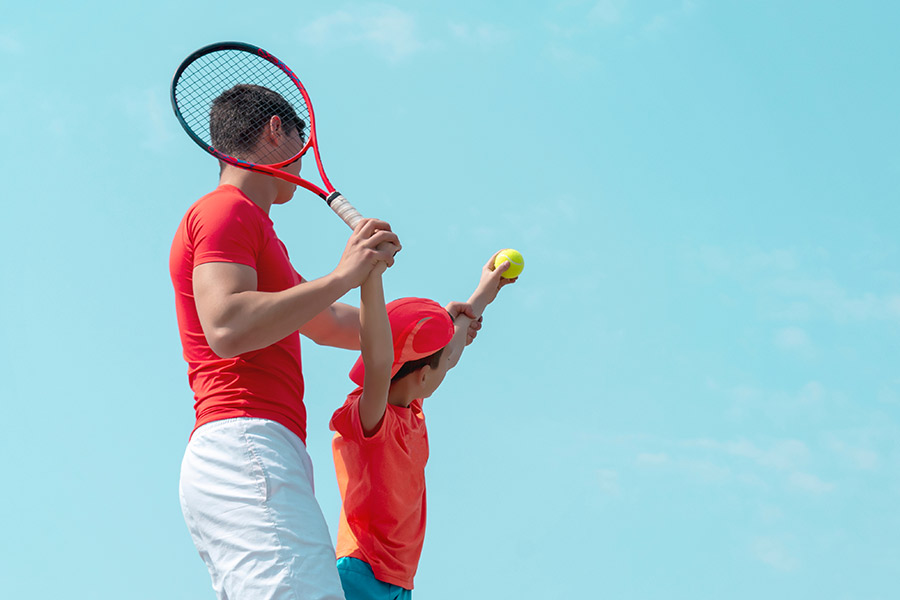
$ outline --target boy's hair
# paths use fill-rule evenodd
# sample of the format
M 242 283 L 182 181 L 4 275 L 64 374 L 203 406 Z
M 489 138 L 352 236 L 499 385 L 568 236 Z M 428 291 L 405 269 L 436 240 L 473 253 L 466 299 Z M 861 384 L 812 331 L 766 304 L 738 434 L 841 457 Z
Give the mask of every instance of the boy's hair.
M 213 102 L 210 111 L 210 135 L 213 147 L 226 154 L 240 158 L 253 150 L 264 127 L 275 114 L 280 118 L 287 133 L 297 130 L 303 138 L 305 124 L 288 101 L 276 92 L 262 86 L 246 84 L 239 84 L 219 95 Z
M 391 383 L 395 382 L 425 366 L 435 369 L 439 366 L 441 356 L 445 347 L 426 357 L 410 361 L 403 364 L 395 375 L 391 379 Z

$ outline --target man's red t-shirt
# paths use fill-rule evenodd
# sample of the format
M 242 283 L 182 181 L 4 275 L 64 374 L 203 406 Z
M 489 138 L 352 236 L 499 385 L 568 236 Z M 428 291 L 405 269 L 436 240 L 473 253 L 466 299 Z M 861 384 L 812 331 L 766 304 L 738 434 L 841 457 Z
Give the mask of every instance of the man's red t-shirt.
M 306 411 L 303 402 L 304 383 L 302 373 L 299 333 L 295 332 L 271 346 L 227 359 L 220 358 L 210 348 L 204 335 L 194 302 L 192 276 L 196 265 L 212 262 L 239 263 L 256 269 L 259 291 L 274 292 L 289 288 L 301 282 L 302 278 L 291 265 L 286 248 L 278 238 L 268 215 L 234 186 L 223 185 L 199 200 L 188 210 L 175 235 L 170 254 L 170 273 L 174 286 L 177 318 L 190 384 L 195 396 L 196 428 L 208 422 L 237 417 L 252 417 L 270 419 L 287 427 L 306 443 Z

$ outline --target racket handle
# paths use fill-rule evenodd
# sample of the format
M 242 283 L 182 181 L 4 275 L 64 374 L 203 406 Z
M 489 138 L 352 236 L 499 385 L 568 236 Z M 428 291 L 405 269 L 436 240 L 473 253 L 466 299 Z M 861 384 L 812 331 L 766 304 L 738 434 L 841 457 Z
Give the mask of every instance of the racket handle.
M 326 202 L 339 217 L 353 230 L 363 217 L 339 192 L 335 191 L 326 197 Z
M 339 192 L 335 191 L 330 194 L 326 197 L 326 202 L 339 217 L 353 230 L 363 217 Z M 376 249 L 383 251 L 390 247 L 389 242 L 384 242 Z

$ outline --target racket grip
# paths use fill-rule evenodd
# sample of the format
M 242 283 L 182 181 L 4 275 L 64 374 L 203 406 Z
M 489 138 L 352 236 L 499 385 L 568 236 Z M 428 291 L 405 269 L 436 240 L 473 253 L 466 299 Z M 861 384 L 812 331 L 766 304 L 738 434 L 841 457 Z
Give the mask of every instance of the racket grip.
M 326 202 L 339 217 L 353 230 L 363 217 L 339 192 L 335 191 L 330 194 L 326 197 Z M 389 242 L 384 242 L 376 249 L 383 251 L 390 247 Z
M 339 217 L 353 230 L 363 217 L 339 192 L 335 191 L 326 197 L 326 202 Z

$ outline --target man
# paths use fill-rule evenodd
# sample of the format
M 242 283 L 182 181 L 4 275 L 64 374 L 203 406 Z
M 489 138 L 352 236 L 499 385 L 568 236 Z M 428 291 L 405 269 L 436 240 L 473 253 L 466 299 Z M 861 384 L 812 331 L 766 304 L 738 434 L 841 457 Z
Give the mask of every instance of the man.
M 182 464 L 180 490 L 183 513 L 193 539 L 209 571 L 219 599 L 343 599 L 330 534 L 314 496 L 312 466 L 305 447 L 306 428 L 299 332 L 320 344 L 358 350 L 359 310 L 336 301 L 350 290 L 360 285 L 379 261 L 391 266 L 401 243 L 385 221 L 364 219 L 351 235 L 335 270 L 320 279 L 305 281 L 291 265 L 286 249 L 275 233 L 269 212 L 272 205 L 290 201 L 296 186 L 280 179 L 221 163 L 219 187 L 193 204 L 178 227 L 170 253 L 170 271 L 175 291 L 177 317 L 197 418 Z M 293 157 L 303 145 L 304 123 L 280 95 L 260 86 L 238 85 L 219 96 L 213 104 L 209 124 L 214 146 L 233 156 L 253 162 L 276 163 Z M 300 159 L 283 168 L 299 175 Z

